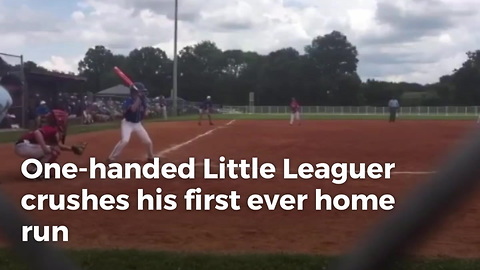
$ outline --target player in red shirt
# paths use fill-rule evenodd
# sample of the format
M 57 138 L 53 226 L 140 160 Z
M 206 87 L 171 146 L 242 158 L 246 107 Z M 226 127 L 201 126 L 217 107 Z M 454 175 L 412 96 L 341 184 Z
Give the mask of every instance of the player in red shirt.
M 295 98 L 292 98 L 290 105 L 291 111 L 290 125 L 294 125 L 293 124 L 295 120 L 298 121 L 298 125 L 300 125 L 300 106 L 298 102 L 297 102 Z
M 21 137 L 15 144 L 15 153 L 21 157 L 28 159 L 33 158 L 40 160 L 43 163 L 52 163 L 56 161 L 61 151 L 72 151 L 72 147 L 64 144 L 66 133 L 68 114 L 67 112 L 60 110 L 52 110 L 47 116 L 47 122 L 44 126 L 33 131 L 28 132 Z

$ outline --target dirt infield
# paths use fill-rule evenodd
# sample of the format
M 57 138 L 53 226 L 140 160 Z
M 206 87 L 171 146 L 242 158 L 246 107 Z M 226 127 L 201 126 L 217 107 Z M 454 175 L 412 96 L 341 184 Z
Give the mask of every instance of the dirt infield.
M 73 248 L 129 248 L 182 251 L 217 252 L 271 252 L 337 254 L 346 250 L 369 228 L 387 213 L 380 211 L 314 211 L 313 202 L 307 202 L 304 211 L 262 210 L 256 212 L 243 208 L 239 211 L 185 211 L 182 204 L 174 211 L 138 211 L 133 207 L 127 211 L 80 211 L 74 212 L 34 211 L 28 213 L 42 225 L 66 225 L 70 230 L 70 242 L 61 246 Z M 270 162 L 282 169 L 282 159 L 289 157 L 294 165 L 305 162 L 315 163 L 354 162 L 395 162 L 397 172 L 431 172 L 445 154 L 460 141 L 462 137 L 472 126 L 471 122 L 455 121 L 404 121 L 393 124 L 382 121 L 346 121 L 307 121 L 301 126 L 290 126 L 284 121 L 255 121 L 217 122 L 215 126 L 199 126 L 194 122 L 151 123 L 146 126 L 153 139 L 156 151 L 165 155 L 165 160 L 176 163 L 187 161 L 188 157 L 219 159 L 220 155 L 233 159 L 251 159 L 254 155 L 262 162 Z M 20 174 L 21 160 L 13 155 L 12 144 L 0 145 L 0 158 L 3 162 L 0 168 L 0 186 L 18 206 L 20 199 L 25 193 L 78 193 L 85 188 L 96 194 L 129 194 L 134 197 L 139 187 L 154 194 L 156 187 L 161 187 L 164 193 L 173 193 L 181 198 L 188 188 L 202 187 L 204 193 L 228 193 L 234 189 L 243 197 L 254 193 L 263 194 L 307 193 L 313 197 L 316 187 L 331 195 L 361 193 L 394 194 L 399 206 L 406 193 L 429 176 L 405 173 L 396 175 L 390 180 L 373 180 L 349 181 L 343 185 L 335 185 L 328 181 L 318 180 L 303 180 L 287 181 L 278 177 L 272 180 L 223 180 L 217 181 L 189 180 L 89 180 L 84 175 L 74 180 L 55 180 L 32 182 L 24 179 Z M 480 191 L 469 200 L 430 236 L 425 244 L 415 249 L 411 253 L 428 256 L 480 257 Z M 73 161 L 78 164 L 87 164 L 90 155 L 104 161 L 119 138 L 119 130 L 114 130 L 69 136 L 69 142 L 85 141 L 90 143 L 85 156 L 78 158 L 68 154 L 62 154 L 61 162 Z M 134 136 L 121 157 L 125 160 L 138 160 L 144 157 L 143 145 Z M 132 206 L 136 205 L 135 200 L 130 200 Z

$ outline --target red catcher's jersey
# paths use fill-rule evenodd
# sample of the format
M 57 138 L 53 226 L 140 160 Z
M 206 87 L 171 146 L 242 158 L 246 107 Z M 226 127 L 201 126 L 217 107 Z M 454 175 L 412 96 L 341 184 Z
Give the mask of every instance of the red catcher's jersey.
M 299 102 L 294 101 L 292 102 L 291 102 L 290 106 L 293 113 L 295 113 L 299 111 L 300 107 L 301 106 L 297 103 Z
M 58 145 L 57 136 L 58 131 L 57 127 L 49 126 L 45 126 L 38 129 L 42 134 L 44 138 L 45 143 L 48 145 Z M 36 142 L 34 131 L 31 131 L 22 136 L 21 141 L 23 140 L 27 140 L 31 143 L 34 144 L 38 144 L 37 140 Z

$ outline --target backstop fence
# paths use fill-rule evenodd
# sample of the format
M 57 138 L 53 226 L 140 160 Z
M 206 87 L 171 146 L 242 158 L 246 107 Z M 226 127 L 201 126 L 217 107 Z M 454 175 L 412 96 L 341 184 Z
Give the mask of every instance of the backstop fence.
M 25 127 L 27 119 L 27 102 L 26 97 L 28 96 L 26 92 L 27 87 L 26 82 L 24 70 L 24 61 L 22 55 L 16 55 L 5 53 L 0 52 L 0 77 L 1 77 L 7 74 L 13 74 L 19 77 L 23 81 L 24 85 L 23 90 L 16 93 L 12 94 L 13 104 L 9 111 L 7 116 L 0 125 L 0 128 L 9 128 L 17 126 Z

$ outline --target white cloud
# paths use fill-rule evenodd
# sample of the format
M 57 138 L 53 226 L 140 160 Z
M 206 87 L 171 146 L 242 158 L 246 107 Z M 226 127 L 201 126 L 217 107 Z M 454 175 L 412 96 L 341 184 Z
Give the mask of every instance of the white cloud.
M 20 48 L 24 46 L 25 46 L 27 38 L 23 35 L 20 33 L 7 33 L 5 34 L 1 34 L 2 40 L 0 43 L 0 52 L 14 54 L 22 54 L 22 53 Z
M 85 14 L 81 11 L 74 11 L 71 16 L 74 21 L 78 23 L 82 22 L 85 18 Z
M 53 55 L 48 60 L 38 63 L 41 66 L 46 68 L 50 70 L 62 71 L 67 72 L 77 72 L 77 65 L 80 60 L 82 57 L 65 58 L 60 56 L 57 56 Z
M 307 0 L 180 0 L 179 5 L 179 52 L 184 46 L 205 40 L 212 40 L 222 49 L 240 49 L 265 53 L 285 47 L 293 47 L 302 52 L 305 45 L 309 44 L 314 37 L 336 30 L 343 32 L 358 49 L 360 58 L 359 71 L 363 80 L 370 78 L 415 81 L 422 83 L 434 82 L 445 73 L 449 73 L 464 61 L 466 51 L 478 49 L 480 42 L 480 16 L 475 16 L 480 10 L 476 0 L 400 0 L 396 1 L 376 0 L 345 0 L 329 1 Z M 0 50 L 27 50 L 28 46 L 41 42 L 52 44 L 52 51 L 42 51 L 43 55 L 36 55 L 35 59 L 44 59 L 42 63 L 57 69 L 76 70 L 77 56 L 84 53 L 90 47 L 101 44 L 118 53 L 127 53 L 132 49 L 144 46 L 159 46 L 171 57 L 173 53 L 173 0 L 80 0 L 75 10 L 70 10 L 70 17 L 63 21 L 45 17 L 45 13 L 37 13 L 24 6 L 14 18 L 0 10 L 0 27 L 11 25 L 17 17 L 16 31 L 7 33 L 3 29 L 2 40 L 9 40 L 0 44 Z M 61 54 L 55 52 L 61 41 L 70 41 L 83 51 L 63 49 Z

